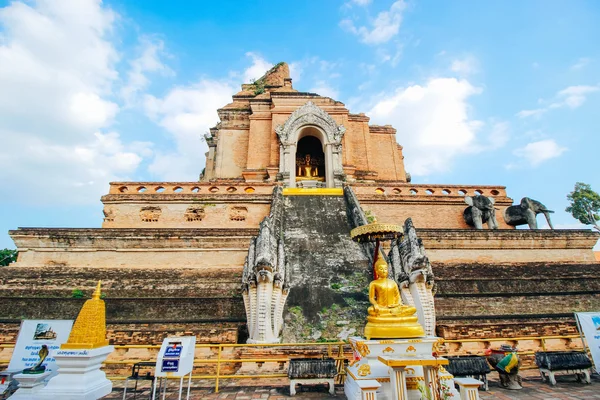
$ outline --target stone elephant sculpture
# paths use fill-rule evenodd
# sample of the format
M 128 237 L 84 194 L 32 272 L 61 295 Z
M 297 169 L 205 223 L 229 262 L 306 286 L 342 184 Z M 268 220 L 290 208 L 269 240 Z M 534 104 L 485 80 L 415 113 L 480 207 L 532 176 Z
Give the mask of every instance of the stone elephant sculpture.
M 464 210 L 463 215 L 465 221 L 469 226 L 473 226 L 477 229 L 483 229 L 483 223 L 487 222 L 489 229 L 498 229 L 498 225 L 495 214 L 495 209 L 494 205 L 495 201 L 494 198 L 480 195 L 475 196 L 465 196 L 465 201 L 469 206 Z
M 530 229 L 538 229 L 536 217 L 539 213 L 543 213 L 550 228 L 554 230 L 549 214 L 555 212 L 550 210 L 549 210 L 540 202 L 527 197 L 523 197 L 519 205 L 510 206 L 505 209 L 503 214 L 505 222 L 509 225 L 516 226 L 528 224 Z

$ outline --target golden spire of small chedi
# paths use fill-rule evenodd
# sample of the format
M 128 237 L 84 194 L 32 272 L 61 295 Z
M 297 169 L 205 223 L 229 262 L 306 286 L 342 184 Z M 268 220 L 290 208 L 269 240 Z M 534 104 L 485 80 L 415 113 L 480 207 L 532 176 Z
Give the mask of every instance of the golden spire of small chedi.
M 106 329 L 105 302 L 101 298 L 101 281 L 99 281 L 91 299 L 87 300 L 82 307 L 74 324 L 67 342 L 61 345 L 61 349 L 93 349 L 106 346 L 110 343 L 106 338 Z

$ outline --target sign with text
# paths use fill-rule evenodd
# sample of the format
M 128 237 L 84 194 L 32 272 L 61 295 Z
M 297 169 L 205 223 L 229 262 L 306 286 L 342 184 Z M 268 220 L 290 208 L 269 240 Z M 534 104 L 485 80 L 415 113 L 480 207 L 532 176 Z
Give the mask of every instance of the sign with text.
M 581 329 L 591 353 L 596 370 L 600 367 L 600 312 L 586 312 L 584 313 L 575 313 L 579 321 L 579 325 Z
M 182 336 L 180 337 L 170 337 L 164 338 L 157 358 L 155 370 L 155 376 L 160 378 L 168 376 L 172 377 L 179 376 L 185 376 L 192 373 L 195 349 L 195 336 Z
M 179 368 L 179 359 L 163 359 L 162 364 L 162 372 L 178 372 Z
M 166 348 L 164 356 L 166 358 L 178 358 L 181 356 L 181 352 L 182 348 L 181 344 L 173 344 Z
M 73 320 L 24 320 L 22 322 L 13 353 L 8 367 L 8 371 L 21 370 L 35 366 L 40 361 L 39 353 L 43 345 L 47 346 L 49 353 L 42 365 L 46 367 L 46 371 L 53 372 L 46 380 L 48 380 L 55 375 L 58 368 L 53 355 L 59 350 L 61 344 L 65 343 L 68 339 L 73 324 Z

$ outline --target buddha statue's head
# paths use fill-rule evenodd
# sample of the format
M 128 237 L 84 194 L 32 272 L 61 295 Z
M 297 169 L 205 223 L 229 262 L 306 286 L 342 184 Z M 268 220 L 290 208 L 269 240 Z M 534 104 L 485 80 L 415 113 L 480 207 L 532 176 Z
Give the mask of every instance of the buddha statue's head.
M 385 260 L 381 257 L 379 257 L 376 262 L 375 265 L 375 271 L 378 279 L 381 278 L 387 278 L 388 276 L 388 266 Z

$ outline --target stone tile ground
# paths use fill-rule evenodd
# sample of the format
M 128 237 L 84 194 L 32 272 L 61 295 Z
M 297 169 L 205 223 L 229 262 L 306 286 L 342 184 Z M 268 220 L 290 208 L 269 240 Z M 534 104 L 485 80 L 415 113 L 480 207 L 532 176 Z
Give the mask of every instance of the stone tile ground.
M 217 399 L 238 400 L 246 400 L 261 399 L 270 400 L 293 399 L 345 399 L 342 386 L 336 387 L 336 396 L 330 396 L 325 385 L 319 385 L 302 388 L 298 387 L 296 397 L 290 397 L 287 380 L 278 379 L 267 382 L 255 380 L 241 380 L 237 382 L 225 382 L 219 393 L 214 393 L 214 386 L 208 381 L 193 381 L 190 399 L 197 400 L 213 400 Z M 588 385 L 576 382 L 573 376 L 557 376 L 557 386 L 552 387 L 542 382 L 536 369 L 522 372 L 524 389 L 519 391 L 509 391 L 499 387 L 496 373 L 490 374 L 490 390 L 486 392 L 480 391 L 481 399 L 488 399 L 509 400 L 513 399 L 526 400 L 566 400 L 577 399 L 581 400 L 600 399 L 600 378 L 596 375 L 592 377 L 592 384 Z M 123 399 L 123 381 L 115 382 L 113 393 L 104 399 Z M 148 383 L 143 383 L 145 388 L 135 397 L 139 399 L 148 399 L 150 394 Z M 166 399 L 177 399 L 177 394 L 175 386 L 171 381 Z M 127 399 L 133 399 L 133 394 L 128 392 Z

